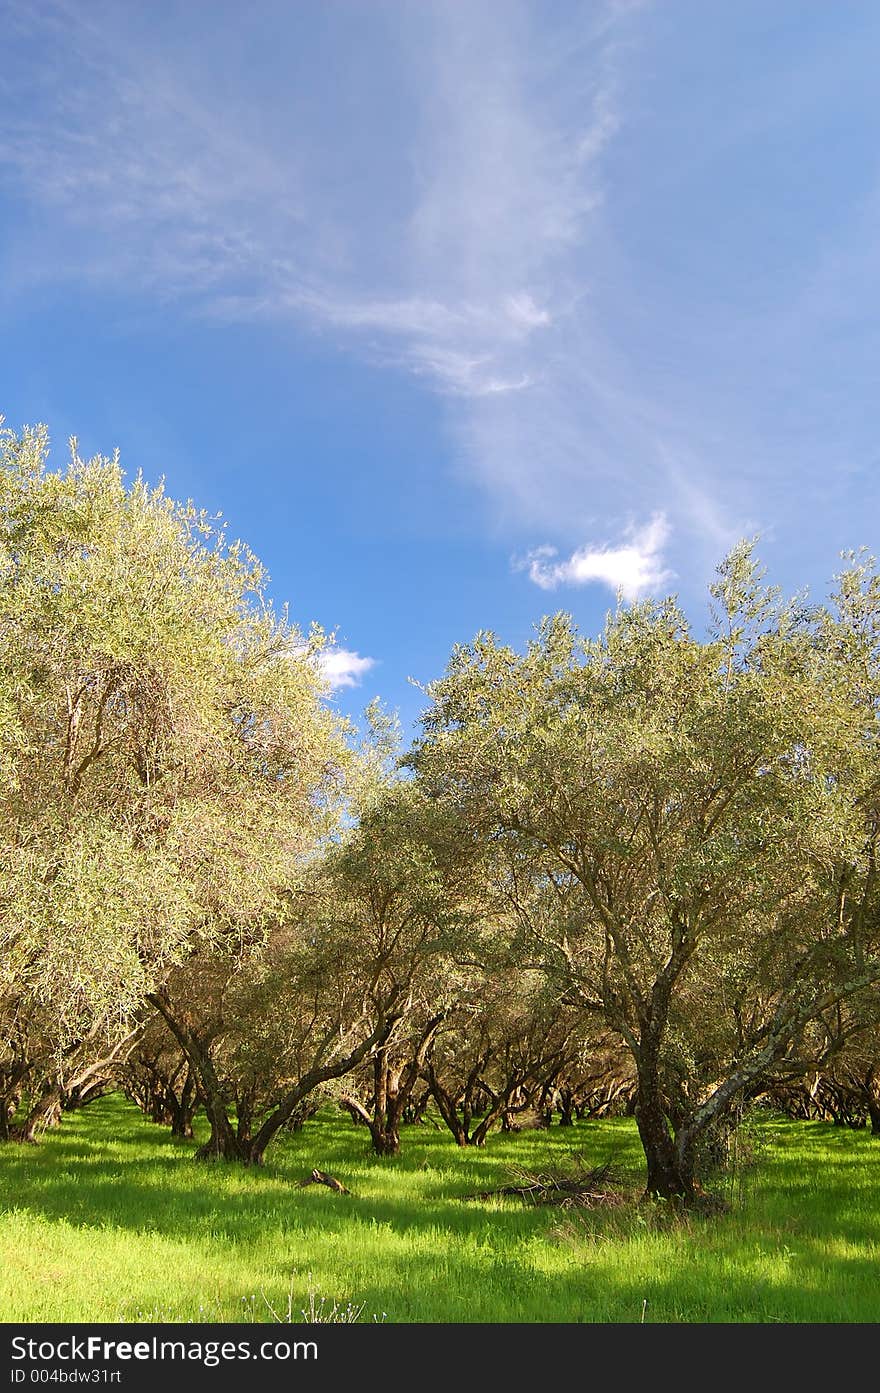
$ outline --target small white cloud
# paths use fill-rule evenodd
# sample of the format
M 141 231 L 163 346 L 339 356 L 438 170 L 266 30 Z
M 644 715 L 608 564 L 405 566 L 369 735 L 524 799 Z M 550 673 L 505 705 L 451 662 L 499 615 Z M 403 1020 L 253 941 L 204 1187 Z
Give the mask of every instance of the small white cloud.
M 332 690 L 360 685 L 361 677 L 375 665 L 375 658 L 363 657 L 356 653 L 342 648 L 328 648 L 318 654 L 317 663 Z
M 506 306 L 508 317 L 512 323 L 527 329 L 549 326 L 551 322 L 551 317 L 549 313 L 537 305 L 531 295 L 523 293 L 519 295 L 511 295 L 507 297 Z
M 553 547 L 542 546 L 530 552 L 524 563 L 533 582 L 546 590 L 554 589 L 561 584 L 579 585 L 594 582 L 602 583 L 621 593 L 628 599 L 634 599 L 656 590 L 673 576 L 673 572 L 664 566 L 662 551 L 671 531 L 664 513 L 658 513 L 641 529 L 628 528 L 622 544 L 615 546 L 588 546 L 577 550 L 565 561 L 552 561 L 557 552 Z

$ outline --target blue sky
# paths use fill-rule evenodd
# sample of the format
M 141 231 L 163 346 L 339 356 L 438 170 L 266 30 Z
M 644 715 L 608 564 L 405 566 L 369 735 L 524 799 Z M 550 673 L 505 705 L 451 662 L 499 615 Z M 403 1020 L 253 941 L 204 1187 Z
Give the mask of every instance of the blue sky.
M 803 0 L 581 0 L 256 0 L 248 7 L 222 0 L 0 0 L 0 411 L 10 426 L 46 421 L 59 464 L 74 433 L 83 454 L 120 449 L 123 463 L 225 517 L 269 567 L 273 594 L 303 626 L 314 620 L 336 632 L 337 701 L 353 713 L 378 694 L 411 726 L 425 700 L 410 684 L 440 675 L 452 645 L 487 627 L 521 645 L 541 615 L 564 607 L 595 632 L 619 584 L 629 596 L 676 591 L 697 620 L 715 563 L 738 537 L 757 533 L 773 580 L 821 594 L 845 547 L 878 547 L 880 299 L 880 6 Z

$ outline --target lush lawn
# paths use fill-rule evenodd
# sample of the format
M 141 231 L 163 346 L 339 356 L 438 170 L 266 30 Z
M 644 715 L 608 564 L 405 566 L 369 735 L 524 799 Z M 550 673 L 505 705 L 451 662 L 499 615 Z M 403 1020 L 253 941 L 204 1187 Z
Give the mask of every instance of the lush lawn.
M 507 1183 L 510 1163 L 539 1168 L 560 1163 L 575 1149 L 592 1164 L 613 1154 L 636 1187 L 640 1152 L 632 1123 L 624 1119 L 511 1137 L 493 1136 L 484 1152 L 459 1152 L 445 1133 L 426 1125 L 404 1131 L 402 1157 L 384 1161 L 367 1154 L 367 1134 L 331 1111 L 282 1143 L 261 1172 L 193 1164 L 190 1144 L 176 1142 L 117 1097 L 70 1117 L 38 1147 L 0 1146 L 0 1318 L 6 1321 L 272 1319 L 263 1296 L 284 1316 L 291 1292 L 296 1320 L 311 1288 L 331 1301 L 364 1303 L 363 1319 L 386 1316 L 388 1321 L 879 1321 L 880 1317 L 880 1141 L 823 1125 L 764 1121 L 750 1132 L 754 1158 L 727 1189 L 734 1206 L 723 1216 L 674 1224 L 636 1205 L 566 1220 L 556 1211 L 528 1209 L 513 1201 L 462 1202 L 459 1196 Z M 349 1197 L 295 1185 L 315 1165 L 340 1177 L 355 1194 Z

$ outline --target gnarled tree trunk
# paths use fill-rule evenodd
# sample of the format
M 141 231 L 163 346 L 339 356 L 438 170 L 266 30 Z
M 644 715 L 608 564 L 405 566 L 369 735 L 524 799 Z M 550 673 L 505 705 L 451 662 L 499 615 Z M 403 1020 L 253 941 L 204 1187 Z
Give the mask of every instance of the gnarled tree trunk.
M 387 1046 L 376 1050 L 373 1061 L 374 1084 L 372 1113 L 354 1096 L 346 1096 L 341 1102 L 354 1118 L 365 1123 L 369 1128 L 374 1152 L 378 1155 L 398 1155 L 400 1150 L 400 1128 L 403 1116 L 415 1085 L 421 1074 L 438 1029 L 448 1014 L 444 1011 L 437 1014 L 428 1021 L 417 1043 L 411 1059 L 404 1065 L 394 1064 Z

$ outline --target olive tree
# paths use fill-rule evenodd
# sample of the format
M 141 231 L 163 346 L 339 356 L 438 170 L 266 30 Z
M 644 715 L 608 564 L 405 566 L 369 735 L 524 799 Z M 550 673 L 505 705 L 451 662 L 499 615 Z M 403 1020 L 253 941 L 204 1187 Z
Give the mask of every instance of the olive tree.
M 596 1014 L 627 1043 L 638 1078 L 636 1115 L 652 1194 L 694 1198 L 701 1143 L 744 1093 L 784 1058 L 807 1024 L 880 977 L 874 858 L 878 827 L 876 704 L 865 695 L 876 668 L 877 583 L 869 566 L 850 568 L 838 592 L 837 609 L 810 610 L 765 589 L 745 543 L 723 563 L 713 594 L 713 632 L 700 638 L 673 599 L 618 607 L 597 640 L 582 639 L 565 614 L 548 620 L 522 655 L 484 634 L 454 652 L 446 676 L 428 689 L 432 703 L 410 763 L 428 793 L 446 803 L 491 852 L 486 864 L 519 920 L 524 961 L 539 962 L 583 1012 Z
M 39 1043 L 42 1073 L 63 1075 L 64 1057 L 87 1041 L 103 1051 L 125 1036 L 146 998 L 198 942 L 233 939 L 273 914 L 280 886 L 290 885 L 314 843 L 332 821 L 345 742 L 324 703 L 316 654 L 322 635 L 303 635 L 268 604 L 265 573 L 250 552 L 191 504 L 179 504 L 138 477 L 128 484 L 117 458 L 79 459 L 74 443 L 67 468 L 49 471 L 45 431 L 0 432 L 0 980 L 0 1073 L 14 1093 L 35 1062 L 26 1052 Z

